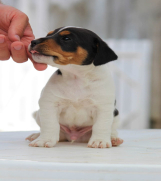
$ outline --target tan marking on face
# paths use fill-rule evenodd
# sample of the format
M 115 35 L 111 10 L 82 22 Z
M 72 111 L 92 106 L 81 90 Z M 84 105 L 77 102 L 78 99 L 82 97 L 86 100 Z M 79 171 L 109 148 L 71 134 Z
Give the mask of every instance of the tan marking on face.
M 47 35 L 53 34 L 54 32 L 55 31 L 50 31 Z
M 59 33 L 61 36 L 70 34 L 70 31 L 64 30 L 66 31 L 63 31 Z
M 63 65 L 72 64 L 82 65 L 83 62 L 86 58 L 88 54 L 86 50 L 79 46 L 75 52 L 69 52 L 63 51 L 59 45 L 52 39 L 48 39 L 42 43 L 38 44 L 38 48 L 37 46 L 38 50 L 40 45 L 41 51 L 41 52 L 47 55 L 52 56 L 56 56 L 58 57 L 54 62 L 57 64 Z
M 68 57 L 68 60 L 70 60 L 74 57 Z

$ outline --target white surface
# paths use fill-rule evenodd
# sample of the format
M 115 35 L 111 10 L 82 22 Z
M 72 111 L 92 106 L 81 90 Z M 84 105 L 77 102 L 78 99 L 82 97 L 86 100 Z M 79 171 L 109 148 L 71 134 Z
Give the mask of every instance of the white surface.
M 72 144 L 68 142 L 64 143 L 59 143 L 53 148 L 38 148 L 28 147 L 28 143 L 24 139 L 32 132 L 1 132 L 0 135 L 0 181 L 11 180 L 11 181 L 24 180 L 34 181 L 41 180 L 47 181 L 50 180 L 60 181 L 88 180 L 107 180 L 111 181 L 115 180 L 124 181 L 132 181 L 136 180 L 147 181 L 161 181 L 161 130 L 125 130 L 123 131 L 119 131 L 119 136 L 124 139 L 124 143 L 118 147 L 113 147 L 109 149 L 97 149 L 87 148 L 85 144 L 76 143 Z

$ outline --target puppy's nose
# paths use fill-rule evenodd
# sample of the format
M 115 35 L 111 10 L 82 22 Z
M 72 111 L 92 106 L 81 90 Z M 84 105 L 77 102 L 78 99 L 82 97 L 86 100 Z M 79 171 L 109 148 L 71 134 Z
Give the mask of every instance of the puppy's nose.
M 31 43 L 31 47 L 33 48 L 35 46 L 39 43 L 38 40 L 32 40 Z
M 32 48 L 41 43 L 46 40 L 44 39 L 46 38 L 39 38 L 41 39 L 32 40 L 31 43 L 31 48 Z

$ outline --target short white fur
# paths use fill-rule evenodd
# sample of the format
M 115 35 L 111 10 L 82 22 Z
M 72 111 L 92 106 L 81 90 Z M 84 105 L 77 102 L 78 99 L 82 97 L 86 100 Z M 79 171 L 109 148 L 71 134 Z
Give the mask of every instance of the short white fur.
M 54 63 L 54 58 L 49 56 L 35 55 L 33 54 L 33 60 L 39 63 L 43 63 L 59 68 L 63 75 L 59 75 L 55 72 L 51 77 L 42 91 L 41 96 L 39 102 L 40 109 L 37 113 L 37 121 L 41 129 L 40 136 L 30 143 L 30 146 L 39 146 L 52 147 L 60 140 L 64 140 L 64 135 L 60 135 L 60 127 L 59 123 L 70 127 L 73 126 L 79 126 L 83 127 L 88 126 L 92 126 L 92 134 L 88 142 L 89 147 L 101 148 L 110 147 L 112 146 L 111 141 L 113 139 L 118 139 L 117 134 L 118 120 L 118 116 L 114 117 L 113 113 L 115 108 L 114 104 L 115 100 L 115 94 L 114 85 L 110 70 L 110 64 L 106 64 L 99 66 L 95 66 L 92 64 L 84 66 L 70 64 L 68 65 L 61 65 Z

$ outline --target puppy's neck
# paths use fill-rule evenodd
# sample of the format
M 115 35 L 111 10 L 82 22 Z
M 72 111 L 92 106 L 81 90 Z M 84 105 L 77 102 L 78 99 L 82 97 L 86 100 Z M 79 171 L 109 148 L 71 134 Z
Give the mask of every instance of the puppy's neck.
M 110 74 L 109 69 L 107 65 L 99 66 L 94 66 L 93 64 L 87 65 L 81 65 L 83 66 L 71 64 L 70 65 L 62 66 L 57 66 L 60 70 L 62 73 L 63 77 L 69 78 L 72 79 L 80 79 L 86 82 L 91 81 L 98 79 L 102 79 L 103 80 L 105 75 L 106 76 L 109 72 Z
M 94 71 L 95 67 L 93 64 L 84 66 L 82 65 L 83 66 L 78 65 L 70 64 L 69 65 L 61 66 L 57 66 L 60 70 L 62 72 L 63 76 L 67 76 L 69 77 L 70 75 L 71 79 L 73 76 L 73 78 L 77 78 L 84 79 L 85 78 L 87 74 L 92 73 Z

